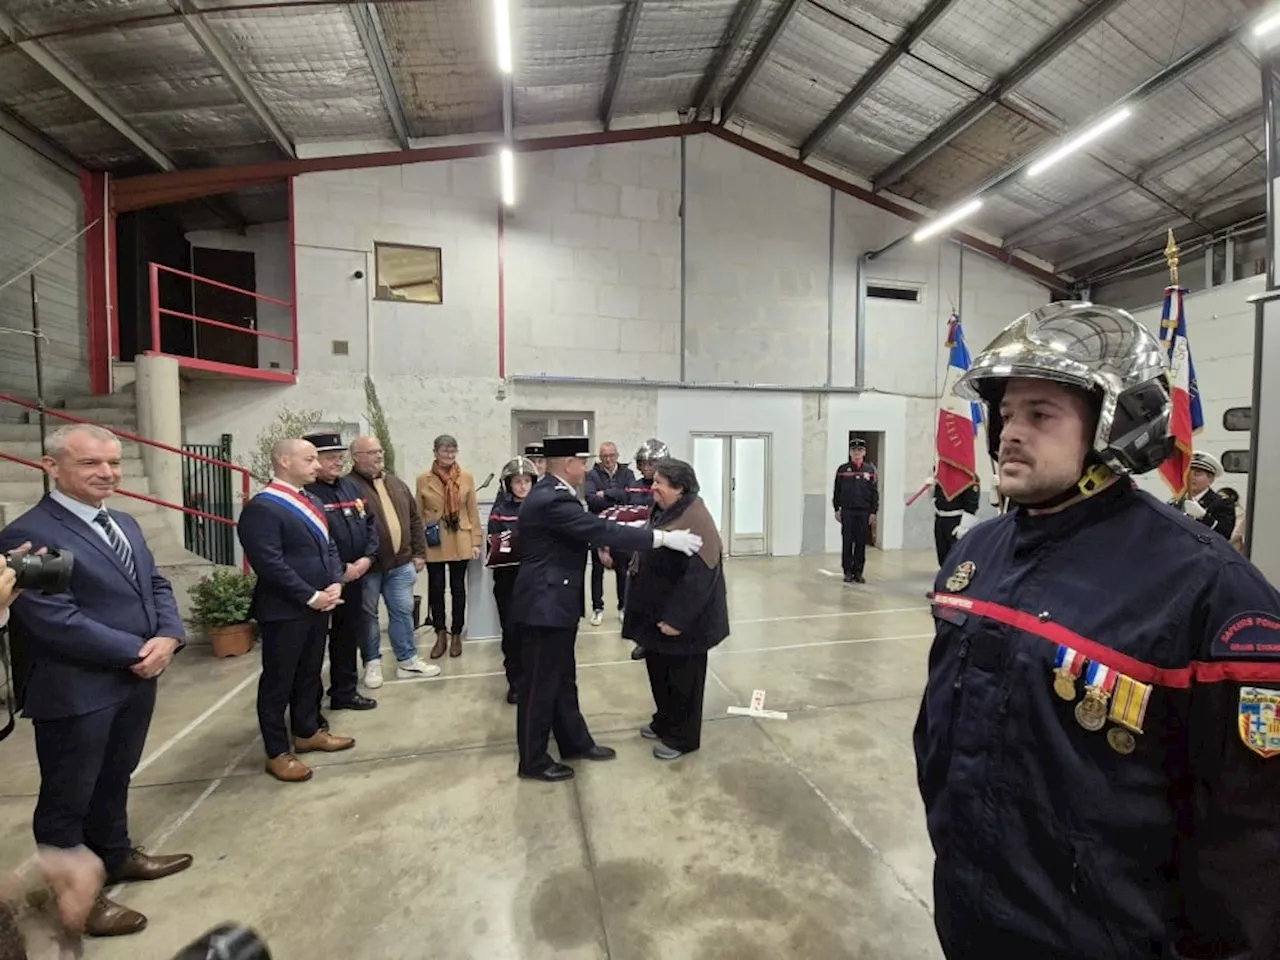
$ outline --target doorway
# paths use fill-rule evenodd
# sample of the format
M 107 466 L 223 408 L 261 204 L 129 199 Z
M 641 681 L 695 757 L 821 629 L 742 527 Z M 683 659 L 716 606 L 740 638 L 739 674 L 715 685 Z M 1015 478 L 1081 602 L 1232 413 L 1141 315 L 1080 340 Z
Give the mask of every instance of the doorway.
M 770 434 L 698 434 L 694 433 L 693 438 L 693 466 L 699 479 L 700 493 L 720 532 L 726 553 L 731 556 L 766 556 L 770 554 L 769 522 L 771 494 L 770 483 Z
M 859 437 L 866 442 L 866 461 L 874 465 L 877 471 L 877 485 L 881 499 L 881 510 L 883 514 L 883 500 L 885 493 L 882 459 L 885 443 L 885 431 L 861 431 L 856 428 L 851 428 L 850 432 L 852 436 Z M 868 545 L 877 548 L 881 547 L 882 537 L 878 527 L 874 542 Z
M 247 330 L 257 330 L 257 298 L 212 284 L 192 281 L 193 313 L 197 316 Z M 256 291 L 256 265 L 254 252 L 192 247 L 192 273 L 199 277 L 248 291 Z M 257 369 L 258 365 L 258 336 L 220 327 L 196 323 L 196 356 L 202 359 Z

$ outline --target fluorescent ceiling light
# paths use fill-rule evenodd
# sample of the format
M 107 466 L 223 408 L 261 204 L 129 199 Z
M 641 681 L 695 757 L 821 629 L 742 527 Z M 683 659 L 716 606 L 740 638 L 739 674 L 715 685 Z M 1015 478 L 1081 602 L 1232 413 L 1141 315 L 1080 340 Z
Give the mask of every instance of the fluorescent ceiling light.
M 1272 32 L 1278 27 L 1280 27 L 1280 10 L 1260 20 L 1252 29 L 1253 36 L 1260 37 Z
M 962 206 L 950 212 L 927 224 L 914 233 L 912 239 L 916 242 L 920 242 L 941 232 L 978 210 L 982 204 L 981 199 L 975 198 Z
M 500 163 L 501 191 L 503 204 L 509 207 L 515 204 L 515 188 L 514 155 L 511 147 L 503 147 L 499 155 Z
M 1128 119 L 1132 114 L 1131 108 L 1124 107 L 1108 117 L 1071 138 L 1049 154 L 1031 165 L 1027 172 L 1027 176 L 1035 176 L 1052 166 L 1061 160 L 1102 136 Z
M 494 0 L 498 67 L 503 74 L 512 74 L 513 68 L 509 0 Z

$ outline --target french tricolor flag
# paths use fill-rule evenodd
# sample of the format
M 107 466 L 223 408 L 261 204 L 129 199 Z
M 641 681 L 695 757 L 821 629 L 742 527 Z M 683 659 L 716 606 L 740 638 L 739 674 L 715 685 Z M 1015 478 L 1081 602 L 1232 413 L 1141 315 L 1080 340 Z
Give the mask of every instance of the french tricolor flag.
M 1169 361 L 1172 401 L 1171 434 L 1175 441 L 1175 451 L 1160 465 L 1159 472 L 1177 500 L 1188 494 L 1190 463 L 1193 451 L 1194 435 L 1203 428 L 1203 416 L 1195 370 L 1190 351 L 1184 307 L 1185 288 L 1170 285 L 1165 291 L 1160 336 Z
M 954 392 L 956 384 L 970 366 L 970 357 L 964 338 L 959 316 L 953 313 L 949 320 L 945 346 L 949 347 L 949 359 L 939 413 L 936 441 L 937 464 L 935 478 L 946 499 L 953 499 L 966 489 L 979 483 L 976 467 L 975 440 L 982 417 L 981 405 L 958 398 Z

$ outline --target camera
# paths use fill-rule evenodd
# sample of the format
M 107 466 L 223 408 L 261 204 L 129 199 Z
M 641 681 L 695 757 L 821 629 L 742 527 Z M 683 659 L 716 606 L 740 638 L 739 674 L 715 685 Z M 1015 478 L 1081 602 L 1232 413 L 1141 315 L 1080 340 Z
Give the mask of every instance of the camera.
M 62 593 L 68 590 L 74 563 L 74 555 L 69 551 L 49 551 L 41 554 L 29 553 L 10 553 L 5 555 L 6 564 L 16 575 L 16 589 L 36 590 L 48 595 Z
M 180 951 L 172 960 L 271 960 L 270 952 L 259 936 L 250 928 L 234 924 L 227 923 L 213 929 Z

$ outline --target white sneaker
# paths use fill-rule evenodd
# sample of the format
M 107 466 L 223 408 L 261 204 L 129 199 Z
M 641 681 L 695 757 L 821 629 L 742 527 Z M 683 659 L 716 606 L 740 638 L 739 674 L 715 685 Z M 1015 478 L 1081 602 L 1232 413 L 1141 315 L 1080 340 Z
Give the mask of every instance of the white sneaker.
M 592 614 L 590 622 L 592 626 L 599 626 L 602 624 L 603 616 L 603 611 L 599 610 L 595 610 Z
M 441 674 L 441 667 L 425 664 L 421 661 L 420 657 L 416 655 L 410 659 L 398 662 L 396 672 L 398 679 L 411 679 L 435 677 Z
M 381 663 L 380 659 L 369 660 L 365 665 L 365 670 L 363 680 L 364 686 L 369 689 L 376 689 L 382 686 L 383 682 L 383 677 Z

